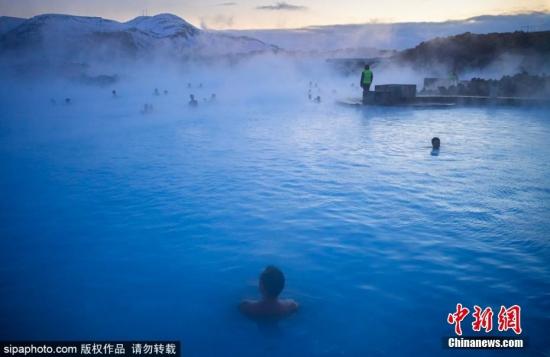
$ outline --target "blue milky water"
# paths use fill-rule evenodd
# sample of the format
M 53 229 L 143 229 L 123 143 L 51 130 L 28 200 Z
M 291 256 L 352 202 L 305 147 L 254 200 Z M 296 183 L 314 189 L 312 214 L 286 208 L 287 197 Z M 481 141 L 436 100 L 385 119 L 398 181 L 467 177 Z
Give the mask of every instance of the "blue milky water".
M 185 356 L 358 356 L 457 355 L 443 348 L 443 337 L 452 335 L 454 329 L 445 320 L 456 304 L 490 306 L 521 305 L 523 333 L 529 344 L 521 355 L 545 356 L 550 352 L 550 115 L 549 111 L 508 108 L 467 108 L 447 110 L 416 110 L 404 108 L 353 109 L 325 102 L 320 105 L 295 100 L 289 105 L 254 103 L 238 107 L 224 103 L 191 111 L 182 102 L 155 102 L 155 113 L 144 116 L 123 98 L 115 103 L 107 96 L 94 104 L 77 97 L 71 106 L 50 106 L 46 99 L 3 104 L 0 129 L 0 304 L 0 336 L 4 339 L 181 339 Z M 302 307 L 296 315 L 279 323 L 258 324 L 240 316 L 235 306 L 241 298 L 257 296 L 256 279 L 266 264 L 277 264 L 287 275 L 287 288 L 282 295 L 296 299 Z M 430 154 L 430 137 L 439 136 L 443 144 L 438 156 Z M 502 355 L 496 352 L 474 351 L 476 355 Z M 470 316 L 462 326 L 471 335 Z

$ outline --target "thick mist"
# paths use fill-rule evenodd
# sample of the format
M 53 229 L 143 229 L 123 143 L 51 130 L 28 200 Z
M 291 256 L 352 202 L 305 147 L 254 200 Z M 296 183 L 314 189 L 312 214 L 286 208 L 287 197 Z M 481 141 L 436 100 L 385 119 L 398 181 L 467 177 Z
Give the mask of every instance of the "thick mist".
M 235 62 L 223 61 L 210 63 L 162 61 L 147 63 L 97 63 L 74 75 L 60 74 L 53 70 L 30 75 L 6 71 L 2 77 L 2 84 L 0 88 L 1 128 L 4 133 L 15 130 L 22 131 L 28 139 L 46 139 L 51 137 L 79 135 L 111 127 L 119 129 L 125 126 L 146 125 L 177 120 L 201 120 L 211 117 L 237 121 L 253 112 L 259 113 L 284 110 L 298 114 L 306 108 L 323 107 L 351 97 L 360 97 L 359 76 L 345 77 L 336 72 L 323 60 L 298 60 L 272 55 L 263 55 L 240 60 Z M 189 106 L 190 95 L 194 95 L 198 103 L 197 107 Z M 106 81 L 93 81 L 88 78 L 108 77 Z M 314 101 L 319 96 L 320 102 Z
M 1 123 L 3 130 L 23 128 L 38 135 L 59 135 L 73 131 L 90 130 L 97 126 L 110 125 L 110 121 L 126 122 L 129 126 L 142 122 L 157 122 L 209 116 L 237 119 L 253 111 L 264 112 L 283 110 L 299 115 L 304 108 L 333 106 L 339 102 L 359 99 L 362 93 L 359 83 L 362 68 L 357 66 L 344 73 L 323 58 L 299 57 L 270 53 L 234 58 L 230 57 L 182 61 L 169 58 L 142 60 L 118 60 L 89 62 L 85 64 L 66 63 L 38 68 L 18 67 L 12 59 L 5 59 L 0 67 L 2 77 L 0 89 Z M 371 90 L 378 84 L 416 84 L 418 90 L 422 90 L 424 77 L 448 77 L 450 69 L 443 65 L 421 70 L 393 61 L 373 62 L 374 80 Z M 486 70 L 472 71 L 460 74 L 460 80 L 466 80 L 478 76 L 497 79 L 503 75 L 516 73 L 521 70 L 517 56 L 504 56 L 496 59 Z M 197 107 L 189 106 L 191 94 L 197 99 Z

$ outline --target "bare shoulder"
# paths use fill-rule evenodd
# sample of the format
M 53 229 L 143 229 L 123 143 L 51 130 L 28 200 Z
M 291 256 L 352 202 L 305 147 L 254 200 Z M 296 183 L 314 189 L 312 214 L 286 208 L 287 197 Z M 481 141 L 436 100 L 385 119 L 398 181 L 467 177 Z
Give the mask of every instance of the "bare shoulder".
M 298 304 L 293 300 L 287 299 L 289 300 L 279 300 L 272 302 L 261 301 L 247 300 L 243 300 L 239 305 L 239 310 L 244 314 L 250 317 L 256 318 L 271 317 L 282 317 L 294 313 L 298 308 Z
M 293 312 L 297 311 L 299 307 L 299 304 L 295 301 L 291 299 L 287 299 L 282 301 L 282 305 L 284 306 L 286 311 L 290 313 Z
M 244 300 L 240 302 L 238 306 L 239 310 L 244 313 L 250 313 L 253 311 L 256 304 L 257 303 L 251 300 Z

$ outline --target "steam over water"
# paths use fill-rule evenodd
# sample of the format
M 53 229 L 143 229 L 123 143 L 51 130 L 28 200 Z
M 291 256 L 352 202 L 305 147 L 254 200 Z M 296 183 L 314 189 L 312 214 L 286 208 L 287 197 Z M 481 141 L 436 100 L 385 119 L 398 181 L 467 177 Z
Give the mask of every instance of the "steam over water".
M 550 351 L 547 336 L 550 326 L 550 128 L 547 111 L 500 108 L 417 110 L 401 108 L 371 108 L 360 110 L 336 105 L 333 100 L 351 94 L 350 79 L 320 83 L 321 105 L 307 100 L 308 78 L 286 83 L 290 73 L 267 65 L 264 72 L 243 71 L 221 77 L 206 71 L 144 82 L 134 78 L 112 88 L 87 88 L 60 83 L 43 86 L 3 82 L 0 120 L 0 236 L 0 335 L 5 339 L 177 339 L 183 342 L 183 355 L 295 356 L 376 355 L 450 355 L 442 346 L 442 338 L 454 332 L 445 319 L 457 304 L 491 306 L 497 315 L 500 306 L 521 305 L 524 336 L 530 343 L 525 355 L 541 355 Z M 257 275 L 266 264 L 276 264 L 286 273 L 287 285 L 283 296 L 294 298 L 302 305 L 298 314 L 277 324 L 257 324 L 240 316 L 235 306 L 241 298 L 257 296 Z M 443 145 L 438 156 L 430 155 L 430 138 L 440 136 Z M 191 92 L 197 96 L 200 105 L 194 111 L 186 105 Z M 153 104 L 153 112 L 143 115 L 138 113 L 145 103 Z M 471 335 L 470 316 L 463 321 L 464 335 Z M 202 103 L 212 93 L 217 93 L 217 103 Z M 480 356 L 503 353 L 478 351 Z M 63 103 L 65 96 L 72 99 L 70 106 Z M 157 86 L 162 95 L 152 95 Z

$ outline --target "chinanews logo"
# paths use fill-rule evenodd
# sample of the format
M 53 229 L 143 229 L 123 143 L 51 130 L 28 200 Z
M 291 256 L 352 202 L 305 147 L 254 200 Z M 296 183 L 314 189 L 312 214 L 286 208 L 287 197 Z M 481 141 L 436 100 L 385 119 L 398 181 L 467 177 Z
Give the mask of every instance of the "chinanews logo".
M 455 311 L 448 314 L 447 319 L 447 323 L 454 326 L 454 334 L 459 337 L 450 337 L 445 339 L 447 348 L 521 348 L 525 347 L 523 338 L 504 336 L 478 336 L 463 337 L 463 328 L 462 324 L 472 310 L 457 302 Z M 500 332 L 505 333 L 512 330 L 516 336 L 521 335 L 523 331 L 521 324 L 521 308 L 518 304 L 509 307 L 501 306 L 496 319 L 497 325 L 496 329 Z M 494 315 L 492 307 L 483 308 L 474 304 L 471 316 L 471 331 L 476 332 L 483 332 L 488 335 L 494 328 Z

